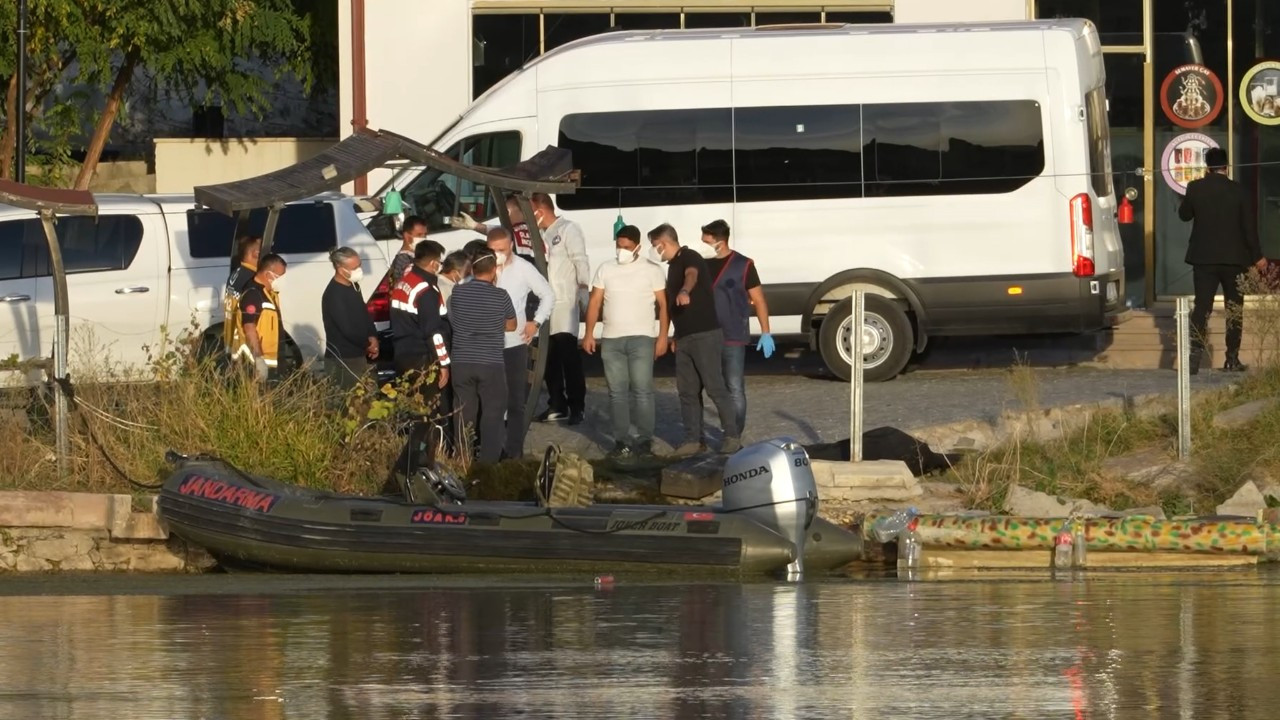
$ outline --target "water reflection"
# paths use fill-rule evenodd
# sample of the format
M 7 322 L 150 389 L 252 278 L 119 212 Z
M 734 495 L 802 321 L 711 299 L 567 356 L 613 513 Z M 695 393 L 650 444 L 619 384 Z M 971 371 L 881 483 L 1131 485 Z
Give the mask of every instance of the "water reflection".
M 402 582 L 373 590 L 332 585 L 307 589 L 273 587 L 271 578 L 212 594 L 60 594 L 95 592 L 93 581 L 49 595 L 0 597 L 0 718 L 359 718 L 638 717 L 671 718 L 1068 718 L 1273 717 L 1280 692 L 1264 679 L 1280 671 L 1280 637 L 1269 628 L 1278 587 L 1271 574 L 1103 575 L 1083 581 L 835 582 L 794 585 L 618 585 L 609 591 L 571 584 L 556 587 L 410 586 Z M 173 578 L 171 592 L 180 592 L 184 578 Z

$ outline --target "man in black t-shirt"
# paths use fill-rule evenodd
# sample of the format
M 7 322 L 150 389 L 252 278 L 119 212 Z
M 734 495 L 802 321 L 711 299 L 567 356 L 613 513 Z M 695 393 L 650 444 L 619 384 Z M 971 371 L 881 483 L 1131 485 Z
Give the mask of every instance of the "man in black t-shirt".
M 368 369 L 368 358 L 376 358 L 379 348 L 376 329 L 367 309 L 359 283 L 364 278 L 360 256 L 350 247 L 341 247 L 329 254 L 336 273 L 323 291 L 321 302 L 322 322 L 325 333 L 324 365 L 326 372 L 337 387 L 344 391 L 349 390 L 362 378 Z
M 729 454 L 741 449 L 740 433 L 733 406 L 722 371 L 721 354 L 724 338 L 717 318 L 710 277 L 704 260 L 694 250 L 680 246 L 676 230 L 667 223 L 650 230 L 649 237 L 657 261 L 668 263 L 667 280 L 668 305 L 675 336 L 671 344 L 676 354 L 678 392 L 684 428 L 684 440 L 673 453 L 673 457 L 688 457 L 705 449 L 702 440 L 702 415 L 701 394 L 705 390 L 717 409 L 724 434 L 720 452 Z M 669 330 L 663 326 L 659 331 L 664 337 Z

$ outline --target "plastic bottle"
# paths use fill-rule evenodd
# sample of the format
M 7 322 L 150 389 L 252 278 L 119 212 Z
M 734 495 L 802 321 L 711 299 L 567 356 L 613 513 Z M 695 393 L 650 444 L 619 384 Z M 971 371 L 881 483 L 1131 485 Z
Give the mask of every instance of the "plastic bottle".
M 1073 545 L 1071 533 L 1065 528 L 1055 536 L 1054 543 L 1054 549 L 1052 559 L 1052 567 L 1055 569 L 1071 569 L 1073 561 Z
M 1087 561 L 1087 538 L 1086 538 L 1084 521 L 1078 518 L 1072 521 L 1072 533 L 1073 565 L 1078 568 L 1086 567 Z
M 908 523 L 906 527 L 898 536 L 898 566 L 900 570 L 920 568 L 922 550 L 921 540 L 917 530 L 919 522 L 918 517 L 913 517 Z
M 883 543 L 889 542 L 905 529 L 914 518 L 919 514 L 915 507 L 910 507 L 904 510 L 900 510 L 889 516 L 880 518 L 874 524 L 872 530 L 874 536 L 878 542 Z

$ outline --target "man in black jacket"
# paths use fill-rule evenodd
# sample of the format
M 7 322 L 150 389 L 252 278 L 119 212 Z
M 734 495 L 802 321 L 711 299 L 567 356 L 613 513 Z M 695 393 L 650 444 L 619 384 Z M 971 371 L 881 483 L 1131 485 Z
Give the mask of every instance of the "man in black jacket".
M 1239 285 L 1240 278 L 1252 265 L 1262 270 L 1268 264 L 1260 248 L 1256 216 L 1244 186 L 1228 177 L 1227 153 L 1219 148 L 1210 148 L 1204 157 L 1210 172 L 1204 177 L 1190 183 L 1179 209 L 1180 219 L 1194 222 L 1185 261 L 1192 266 L 1195 299 L 1191 320 L 1193 341 L 1190 373 L 1197 373 L 1203 356 L 1208 320 L 1218 288 L 1222 288 L 1227 316 L 1225 371 L 1242 371 L 1248 368 L 1240 362 L 1239 353 L 1242 337 L 1243 294 Z
M 355 251 L 348 247 L 341 247 L 331 252 L 330 257 L 336 273 L 323 292 L 321 301 L 322 321 L 326 337 L 324 362 L 327 373 L 336 386 L 345 391 L 351 389 L 368 370 L 367 357 L 376 358 L 378 353 L 377 331 L 367 309 L 359 284 L 363 277 L 361 259 Z

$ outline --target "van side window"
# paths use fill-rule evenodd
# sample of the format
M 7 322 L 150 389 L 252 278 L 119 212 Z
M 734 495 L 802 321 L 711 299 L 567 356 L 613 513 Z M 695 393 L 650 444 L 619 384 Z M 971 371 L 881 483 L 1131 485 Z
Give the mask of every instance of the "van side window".
M 867 196 L 903 196 L 1007 193 L 1022 187 L 1044 171 L 1043 127 L 1039 103 L 1030 100 L 863 105 L 862 116 L 864 167 Z
M 1114 192 L 1112 173 L 1111 141 L 1105 92 L 1104 88 L 1098 88 L 1086 94 L 1086 115 L 1089 149 L 1090 172 L 1093 190 L 1098 197 L 1110 197 Z
M 337 232 L 333 206 L 329 203 L 300 203 L 287 205 L 281 211 L 273 241 L 271 252 L 283 254 L 327 253 L 337 247 Z M 229 261 L 235 244 L 235 219 L 216 211 L 207 209 L 187 210 L 189 248 L 191 257 L 196 259 L 215 258 Z M 250 212 L 249 230 L 251 234 L 261 235 L 265 229 L 268 213 L 267 209 L 257 209 Z
M 449 218 L 459 211 L 465 212 L 477 219 L 497 216 L 497 210 L 485 186 L 428 167 L 421 172 L 400 191 L 406 215 L 415 214 L 425 218 L 430 232 L 450 229 Z M 508 167 L 520 162 L 521 136 L 517 130 L 471 136 L 451 146 L 444 154 L 467 165 L 495 168 Z M 374 232 L 376 238 L 384 239 L 385 232 Z M 390 232 L 390 237 L 398 237 L 398 228 Z
M 1045 171 L 1042 110 L 1034 100 L 861 105 L 785 106 L 566 114 L 559 127 L 559 146 L 573 152 L 574 165 L 582 172 L 582 187 L 556 200 L 568 210 L 726 202 L 748 202 L 917 195 L 1009 193 L 1025 185 Z
M 572 151 L 575 167 L 582 169 L 582 186 L 576 192 L 558 197 L 557 201 L 567 210 L 729 202 L 733 199 L 732 114 L 728 108 L 570 114 L 564 117 L 560 126 L 558 146 Z
M 860 107 L 856 105 L 828 105 L 738 108 L 734 112 L 734 157 L 737 201 L 746 202 L 833 198 L 856 198 L 862 196 L 862 145 Z

